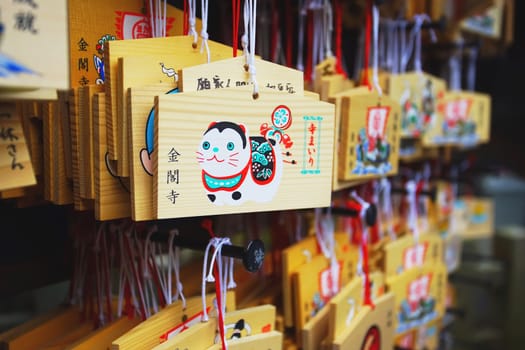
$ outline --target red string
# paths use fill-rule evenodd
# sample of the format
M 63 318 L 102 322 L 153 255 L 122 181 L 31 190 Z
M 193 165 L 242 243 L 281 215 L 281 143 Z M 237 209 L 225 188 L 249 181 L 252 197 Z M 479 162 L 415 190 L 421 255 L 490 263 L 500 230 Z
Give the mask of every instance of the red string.
M 342 19 L 343 8 L 342 4 L 340 0 L 335 0 L 334 6 L 335 18 L 334 17 L 335 23 L 335 33 L 336 39 L 335 37 L 336 51 L 336 72 L 339 74 L 343 74 L 346 78 L 346 73 L 342 66 Z
M 366 7 L 365 12 L 366 10 L 365 16 L 366 20 L 365 35 L 365 41 L 364 64 L 364 72 L 362 81 L 362 85 L 366 85 L 370 89 L 372 88 L 371 83 L 369 79 L 369 58 L 370 54 L 371 36 L 372 18 L 371 14 L 372 10 L 372 0 L 367 0 Z
M 238 46 L 239 30 L 240 8 L 240 0 L 232 0 L 232 41 L 233 53 L 233 57 L 237 57 Z
M 288 67 L 292 67 L 293 63 L 292 64 L 293 56 L 292 52 L 293 40 L 293 23 L 294 16 L 292 16 L 292 11 L 291 0 L 286 0 L 285 7 L 286 5 L 286 12 L 288 15 L 285 22 L 286 22 L 286 31 L 287 35 L 286 44 L 286 64 Z
M 312 50 L 313 40 L 313 15 L 311 11 L 307 11 L 307 37 L 306 44 L 307 42 L 306 55 L 306 61 L 304 71 L 305 81 L 311 82 L 312 74 L 312 66 L 313 54 Z
M 188 35 L 189 29 L 189 21 L 188 2 L 190 0 L 184 0 L 183 3 L 183 35 Z
M 219 329 L 222 346 L 222 350 L 226 349 L 226 343 L 224 342 L 225 338 L 224 329 L 224 316 L 222 312 L 222 300 L 220 290 L 221 292 L 221 280 L 216 262 L 215 261 L 214 268 L 215 288 L 217 304 L 218 312 L 217 312 L 219 320 Z M 202 221 L 202 227 L 207 230 L 211 238 L 216 237 L 212 227 L 212 222 L 209 218 Z

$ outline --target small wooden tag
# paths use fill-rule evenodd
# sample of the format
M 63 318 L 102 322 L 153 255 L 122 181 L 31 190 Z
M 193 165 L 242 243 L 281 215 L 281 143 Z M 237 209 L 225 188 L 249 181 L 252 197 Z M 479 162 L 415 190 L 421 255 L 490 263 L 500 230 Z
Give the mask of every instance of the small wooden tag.
M 422 72 L 409 72 L 409 73 L 390 75 L 388 82 L 388 94 L 394 101 L 398 101 L 401 107 L 401 137 L 418 138 L 437 123 L 438 106 L 446 91 L 446 83 L 444 80 Z
M 396 311 L 395 320 L 395 334 L 398 336 L 440 318 L 444 315 L 445 308 L 447 277 L 446 269 L 444 263 L 432 263 L 420 267 L 416 267 L 406 271 L 400 275 L 387 278 L 386 282 L 389 291 L 396 295 L 395 309 Z
M 488 142 L 490 131 L 490 98 L 488 95 L 465 91 L 450 91 L 445 93 L 441 103 L 438 104 L 438 115 L 437 122 L 425 135 L 423 141 L 425 146 L 455 145 L 462 147 L 471 147 L 484 142 Z
M 438 234 L 428 233 L 419 236 L 419 242 L 417 245 L 413 235 L 407 234 L 402 237 L 388 243 L 385 247 L 385 261 L 384 270 L 387 278 L 393 276 L 401 274 L 406 271 L 413 268 L 417 268 L 418 264 L 435 264 L 443 262 L 443 240 Z
M 0 86 L 4 88 L 36 88 L 69 89 L 69 83 L 68 45 L 67 6 L 67 0 L 25 1 L 0 0 L 3 27 L 1 48 L 2 56 L 2 73 L 0 79 Z
M 154 147 L 154 131 L 155 97 L 161 94 L 174 93 L 178 91 L 173 83 L 165 83 L 161 84 L 141 87 L 133 87 L 129 89 L 127 96 L 130 130 L 130 138 L 131 144 L 130 155 L 131 175 L 130 179 L 131 189 L 131 217 L 136 221 L 153 220 L 156 215 L 153 208 L 153 163 L 151 158 Z
M 388 97 L 384 95 L 380 98 L 377 92 L 369 92 L 364 94 L 347 97 L 343 97 L 341 101 L 341 130 L 340 157 L 338 166 L 338 179 L 347 181 L 351 180 L 376 178 L 396 174 L 398 167 L 398 153 L 400 141 L 399 133 L 400 113 L 400 106 Z
M 369 306 L 363 306 L 363 308 L 357 315 L 351 326 L 346 328 L 342 334 L 333 341 L 333 349 L 338 350 L 355 348 L 364 349 L 374 349 L 389 350 L 393 348 L 394 341 L 395 311 L 395 297 L 393 293 L 387 293 L 377 299 L 373 309 Z
M 36 184 L 36 180 L 23 129 L 21 119 L 21 111 L 17 107 L 15 103 L 0 103 L 0 145 L 2 150 L 0 153 L 0 167 L 2 170 L 0 173 L 0 190 L 4 190 L 27 186 Z
M 118 178 L 111 174 L 106 162 L 107 148 L 106 129 L 105 106 L 105 94 L 101 92 L 94 95 L 92 99 L 94 157 L 94 186 L 95 202 L 94 206 L 95 218 L 102 221 L 129 217 L 131 207 L 129 190 L 123 180 Z

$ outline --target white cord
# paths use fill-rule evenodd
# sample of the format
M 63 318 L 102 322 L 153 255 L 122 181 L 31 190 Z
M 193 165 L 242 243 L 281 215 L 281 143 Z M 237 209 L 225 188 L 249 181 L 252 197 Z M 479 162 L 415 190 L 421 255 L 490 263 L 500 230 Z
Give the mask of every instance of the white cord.
M 193 41 L 192 45 L 195 49 L 197 46 L 198 35 L 196 29 L 196 0 L 188 0 L 188 18 L 189 26 L 188 35 L 193 36 Z
M 332 5 L 330 0 L 325 0 L 323 8 L 323 23 L 324 31 L 325 40 L 324 38 L 325 54 L 326 57 L 333 57 L 332 46 L 333 21 L 333 12 Z
M 210 63 L 210 51 L 208 43 L 208 38 L 209 38 L 207 30 L 208 20 L 208 0 L 201 0 L 201 5 L 202 23 L 201 36 L 202 40 L 201 47 L 201 54 L 205 48 L 207 55 L 207 63 Z
M 259 92 L 259 88 L 256 77 L 255 56 L 256 34 L 257 8 L 257 0 L 247 0 L 249 5 L 249 60 L 249 68 L 250 80 L 253 85 L 253 97 L 254 99 L 258 98 Z
M 249 27 L 250 16 L 249 5 L 247 0 L 245 0 L 243 8 L 243 16 L 244 28 L 244 32 L 241 38 L 241 44 L 243 49 L 243 53 L 245 60 L 245 68 L 247 72 L 249 69 L 249 41 L 248 37 Z
M 379 10 L 377 6 L 373 4 L 373 83 L 378 93 L 379 97 L 381 97 L 383 92 L 381 87 L 379 83 L 378 72 L 378 46 L 379 24 L 380 17 L 379 14 Z

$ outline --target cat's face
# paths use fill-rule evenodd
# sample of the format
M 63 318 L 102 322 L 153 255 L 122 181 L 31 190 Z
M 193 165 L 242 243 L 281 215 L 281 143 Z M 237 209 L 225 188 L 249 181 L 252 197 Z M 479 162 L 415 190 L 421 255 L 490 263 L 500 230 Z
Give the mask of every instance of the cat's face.
M 238 131 L 231 128 L 225 128 L 221 131 L 217 128 L 211 127 L 204 135 L 197 152 L 197 159 L 203 169 L 211 175 L 219 177 L 233 175 L 243 170 L 250 158 L 250 144 L 249 137 L 245 136 L 244 141 L 241 135 Z

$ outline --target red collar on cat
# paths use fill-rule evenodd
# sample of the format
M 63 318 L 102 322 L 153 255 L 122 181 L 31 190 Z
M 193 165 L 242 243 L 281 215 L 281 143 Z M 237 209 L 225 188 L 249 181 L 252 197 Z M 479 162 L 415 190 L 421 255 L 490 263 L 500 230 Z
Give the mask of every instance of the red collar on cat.
M 248 162 L 246 166 L 238 173 L 229 176 L 221 177 L 215 177 L 206 172 L 202 169 L 202 181 L 206 189 L 207 190 L 213 192 L 222 190 L 225 191 L 235 191 L 243 183 L 247 173 L 250 166 L 250 162 Z

